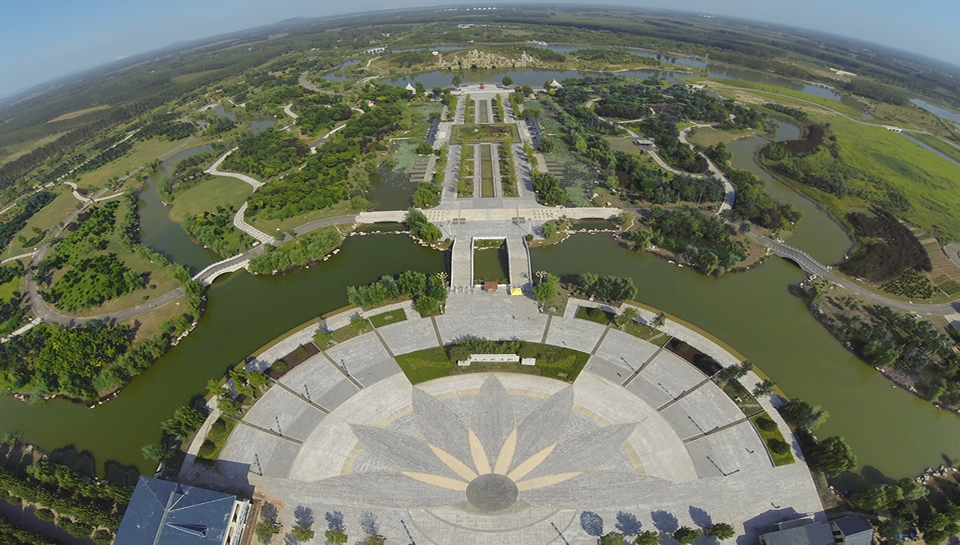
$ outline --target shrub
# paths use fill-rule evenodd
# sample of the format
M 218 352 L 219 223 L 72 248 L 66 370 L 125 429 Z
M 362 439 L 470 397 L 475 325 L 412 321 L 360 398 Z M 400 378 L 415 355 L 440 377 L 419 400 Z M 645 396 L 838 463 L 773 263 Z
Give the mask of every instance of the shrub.
M 208 439 L 205 439 L 198 451 L 198 456 L 206 458 L 211 456 L 214 452 L 216 450 L 216 446 L 214 442 Z
M 767 441 L 767 445 L 774 454 L 778 455 L 782 455 L 787 454 L 790 450 L 790 446 L 786 443 L 777 439 L 773 438 L 769 438 Z
M 95 531 L 92 537 L 93 542 L 97 545 L 109 545 L 113 542 L 114 536 L 107 530 L 102 529 Z
M 418 313 L 422 316 L 434 313 L 439 309 L 439 302 L 434 298 L 427 296 L 422 296 L 415 302 L 415 307 Z
M 676 343 L 675 347 L 678 352 L 685 352 L 690 349 L 690 345 L 687 342 L 680 340 Z
M 756 421 L 757 425 L 761 430 L 766 431 L 772 431 L 777 428 L 777 424 L 773 420 L 768 417 L 764 416 L 757 419 Z
M 290 534 L 293 538 L 300 542 L 304 542 L 313 539 L 315 533 L 310 526 L 306 525 L 298 525 L 291 528 Z
M 300 357 L 306 357 L 309 353 L 308 349 L 302 345 L 299 345 L 295 351 L 295 354 Z
M 320 328 L 314 335 L 313 339 L 315 343 L 318 347 L 322 347 L 326 345 L 330 342 L 332 337 L 331 333 L 322 328 Z
M 210 430 L 208 433 L 207 438 L 215 442 L 219 442 L 223 440 L 226 436 L 227 432 L 227 428 L 226 423 L 222 418 L 218 418 L 212 425 Z
M 285 362 L 277 360 L 279 361 L 276 362 L 271 366 L 273 370 L 279 373 L 283 373 L 287 370 L 287 366 Z
M 273 535 L 279 533 L 279 529 L 272 521 L 266 520 L 261 520 L 255 527 L 255 534 L 261 542 L 266 542 L 270 540 Z

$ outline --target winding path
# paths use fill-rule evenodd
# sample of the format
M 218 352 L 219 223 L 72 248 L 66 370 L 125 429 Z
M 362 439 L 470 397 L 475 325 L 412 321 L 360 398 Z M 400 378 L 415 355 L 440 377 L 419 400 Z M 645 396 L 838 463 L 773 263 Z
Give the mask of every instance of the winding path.
M 299 79 L 299 84 L 304 88 L 308 90 L 316 93 L 325 94 L 335 94 L 335 92 L 333 91 L 321 89 L 307 80 L 308 71 L 305 71 L 300 74 Z
M 904 302 L 891 299 L 847 280 L 832 272 L 831 268 L 821 264 L 808 254 L 798 249 L 750 230 L 747 235 L 769 248 L 779 256 L 793 261 L 805 271 L 825 279 L 861 297 L 870 301 L 902 311 L 926 315 L 938 315 L 943 316 L 957 313 L 960 308 L 960 301 L 940 304 L 920 304 Z
M 234 226 L 256 239 L 261 243 L 266 244 L 277 245 L 278 241 L 277 239 L 260 231 L 246 223 L 244 220 L 244 214 L 249 204 L 245 201 L 235 215 L 233 221 Z
M 222 154 L 205 172 L 206 173 L 217 176 L 223 176 L 236 178 L 247 183 L 252 186 L 255 191 L 264 185 L 263 183 L 249 176 L 243 174 L 220 171 L 219 167 L 226 158 L 232 153 L 238 149 L 236 147 Z
M 293 112 L 291 108 L 293 104 L 291 103 L 289 104 L 284 106 L 283 109 L 286 114 L 294 120 L 298 119 L 299 116 L 295 113 Z

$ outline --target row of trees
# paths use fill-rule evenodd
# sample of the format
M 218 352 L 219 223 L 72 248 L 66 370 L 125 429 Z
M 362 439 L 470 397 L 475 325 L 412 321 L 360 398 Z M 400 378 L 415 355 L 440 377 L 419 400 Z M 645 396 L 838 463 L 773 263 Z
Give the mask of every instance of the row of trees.
M 283 271 L 296 266 L 305 266 L 326 256 L 343 241 L 343 235 L 334 227 L 330 227 L 300 236 L 295 243 L 283 245 L 279 248 L 267 245 L 267 252 L 252 259 L 248 265 L 248 270 L 253 274 L 268 274 L 278 271 Z
M 408 210 L 408 215 L 405 222 L 412 235 L 413 236 L 422 240 L 428 244 L 432 244 L 440 240 L 442 233 L 439 227 L 429 222 L 426 216 L 419 210 L 412 208 Z
M 348 303 L 369 309 L 405 299 L 413 299 L 417 310 L 422 314 L 433 314 L 447 298 L 447 284 L 445 275 L 440 273 L 429 275 L 416 271 L 405 271 L 395 278 L 391 276 L 383 276 L 379 281 L 363 286 L 348 286 L 347 291 Z
M 23 229 L 29 219 L 42 208 L 54 200 L 56 196 L 48 191 L 44 190 L 24 198 L 14 212 L 5 217 L 0 225 L 0 247 L 6 246 L 17 232 Z

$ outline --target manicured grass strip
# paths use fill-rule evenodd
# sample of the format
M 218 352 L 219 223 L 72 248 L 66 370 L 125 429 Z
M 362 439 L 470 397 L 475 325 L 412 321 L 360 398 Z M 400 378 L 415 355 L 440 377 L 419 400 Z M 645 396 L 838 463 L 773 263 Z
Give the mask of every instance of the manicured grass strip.
M 629 334 L 658 346 L 664 346 L 670 338 L 670 336 L 639 322 L 633 320 L 619 329 Z
M 614 319 L 614 315 L 601 309 L 580 306 L 578 309 L 576 314 L 576 318 L 594 322 L 605 326 L 611 324 Z
M 379 328 L 394 323 L 398 323 L 406 320 L 407 318 L 404 309 L 396 309 L 380 314 L 376 315 L 370 318 L 370 321 L 374 327 Z
M 757 421 L 762 418 L 769 419 L 768 415 L 765 413 L 753 418 L 751 421 L 759 433 L 776 466 L 791 464 L 795 461 L 791 451 L 787 451 L 785 454 L 779 455 L 770 450 L 768 441 L 773 440 L 785 443 L 783 436 L 778 428 L 776 427 L 769 431 L 764 430 L 759 426 Z
M 488 145 L 481 145 L 481 179 L 482 197 L 494 197 L 495 195 L 493 181 L 492 170 L 491 147 Z
M 763 408 L 746 388 L 736 380 L 727 380 L 720 384 L 722 391 L 738 406 L 745 416 L 753 416 L 763 412 Z
M 362 329 L 359 329 L 352 323 L 337 329 L 330 333 L 330 340 L 322 346 L 318 346 L 323 350 L 327 350 L 336 345 L 373 330 L 368 321 L 364 320 Z
M 589 359 L 589 354 L 572 349 L 537 343 L 523 343 L 525 356 L 537 358 L 536 366 L 524 366 L 518 363 L 474 363 L 467 367 L 460 367 L 448 356 L 446 347 L 436 347 L 400 355 L 394 357 L 411 383 L 416 384 L 437 378 L 460 374 L 483 372 L 508 372 L 538 375 L 573 383 Z
M 217 434 L 212 428 L 205 439 L 204 444 L 208 441 L 214 444 L 213 452 L 206 456 L 202 456 L 198 453 L 195 461 L 202 465 L 213 466 L 218 458 L 219 454 L 226 442 L 230 434 L 238 422 L 232 418 L 225 418 L 221 417 L 216 421 L 225 423 L 225 433 Z

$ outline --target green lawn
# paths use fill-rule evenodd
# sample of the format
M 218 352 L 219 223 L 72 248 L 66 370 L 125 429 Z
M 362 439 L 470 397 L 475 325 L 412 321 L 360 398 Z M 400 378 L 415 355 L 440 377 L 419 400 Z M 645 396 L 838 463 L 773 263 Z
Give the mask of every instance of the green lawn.
M 957 167 L 938 155 L 895 133 L 882 128 L 863 126 L 841 118 L 831 119 L 840 149 L 840 157 L 850 165 L 868 174 L 887 181 L 901 189 L 913 207 L 902 216 L 907 220 L 929 231 L 937 230 L 951 240 L 960 240 L 960 178 L 957 174 Z
M 23 236 L 28 242 L 36 236 L 32 227 L 36 227 L 48 233 L 57 228 L 59 223 L 63 221 L 81 204 L 73 195 L 68 186 L 57 186 L 50 191 L 59 194 L 55 199 L 40 210 L 29 219 L 24 227 L 13 238 L 9 246 L 0 255 L 5 258 L 33 251 L 33 247 L 24 248 L 18 240 L 18 236 Z
M 473 177 L 475 173 L 475 151 L 473 145 L 461 146 L 461 165 L 465 166 L 466 176 L 463 178 L 462 191 L 458 189 L 458 198 L 472 198 L 474 195 L 474 181 Z M 458 188 L 462 187 L 458 182 Z
M 337 329 L 331 332 L 331 341 L 324 346 L 319 347 L 325 351 L 326 350 L 337 344 L 342 343 L 353 338 L 365 333 L 372 331 L 372 329 L 369 322 L 364 321 L 364 328 L 359 330 L 354 327 L 352 323 Z
M 692 143 L 703 147 L 707 147 L 715 145 L 721 142 L 727 144 L 739 138 L 756 135 L 756 131 L 751 129 L 722 130 L 711 127 L 699 127 L 691 132 L 687 139 Z
M 271 220 L 259 218 L 255 216 L 245 216 L 245 221 L 249 224 L 265 233 L 277 236 L 281 233 L 289 231 L 306 223 L 317 220 L 333 217 L 348 215 L 355 215 L 363 211 L 353 207 L 350 200 L 345 200 L 331 207 L 312 211 L 306 214 L 280 220 Z
M 481 146 L 481 183 L 482 197 L 495 197 L 492 172 L 492 161 L 491 146 Z
M 776 466 L 791 464 L 795 461 L 791 451 L 782 455 L 778 455 L 772 452 L 767 444 L 767 439 L 774 439 L 785 443 L 784 438 L 778 428 L 768 431 L 761 429 L 757 424 L 757 420 L 761 418 L 769 418 L 765 413 L 753 418 L 752 422 L 759 433 L 763 441 L 765 446 L 773 459 Z
M 404 309 L 397 309 L 376 315 L 370 318 L 370 321 L 374 327 L 379 328 L 387 325 L 404 321 L 407 319 Z
M 524 366 L 518 363 L 474 363 L 466 367 L 461 367 L 449 359 L 445 347 L 436 347 L 396 356 L 396 360 L 412 384 L 416 384 L 437 378 L 460 374 L 483 372 L 507 372 L 538 375 L 568 382 L 574 381 L 589 359 L 589 354 L 566 348 L 536 343 L 524 343 L 534 348 L 537 361 L 536 366 Z
M 499 124 L 487 124 L 479 125 L 470 123 L 454 126 L 453 133 L 450 141 L 464 144 L 486 142 L 502 142 L 508 133 L 515 143 L 519 141 L 519 134 L 515 125 L 511 124 L 507 125 Z
M 4 284 L 0 284 L 0 304 L 5 303 L 10 300 L 14 292 L 19 290 L 20 276 L 18 276 Z
M 220 417 L 219 420 L 223 420 L 226 427 L 226 431 L 222 436 L 209 439 L 215 444 L 215 448 L 212 454 L 208 457 L 197 456 L 196 461 L 202 465 L 208 465 L 212 466 L 218 458 L 221 450 L 230 434 L 237 424 L 238 421 L 231 418 Z
M 127 172 L 131 172 L 157 158 L 186 140 L 170 141 L 155 138 L 149 140 L 136 142 L 128 154 L 93 171 L 83 174 L 77 183 L 80 188 L 104 187 L 110 178 L 124 176 Z
M 783 95 L 814 103 L 856 118 L 866 120 L 857 110 L 843 103 L 827 98 L 762 83 L 728 79 L 716 80 L 708 78 L 690 78 L 684 80 L 692 83 L 695 81 L 704 81 L 721 84 L 726 86 L 763 91 L 774 94 Z
M 629 323 L 618 329 L 653 344 L 657 346 L 664 346 L 670 338 L 670 336 L 632 319 Z
M 178 222 L 187 214 L 197 215 L 202 213 L 215 211 L 217 206 L 227 207 L 232 206 L 237 210 L 252 192 L 251 186 L 237 179 L 228 177 L 214 177 L 176 195 L 168 214 L 172 221 Z
M 615 317 L 612 313 L 604 311 L 598 308 L 590 308 L 581 306 L 577 309 L 576 318 L 594 322 L 605 326 L 613 323 L 614 317 Z

